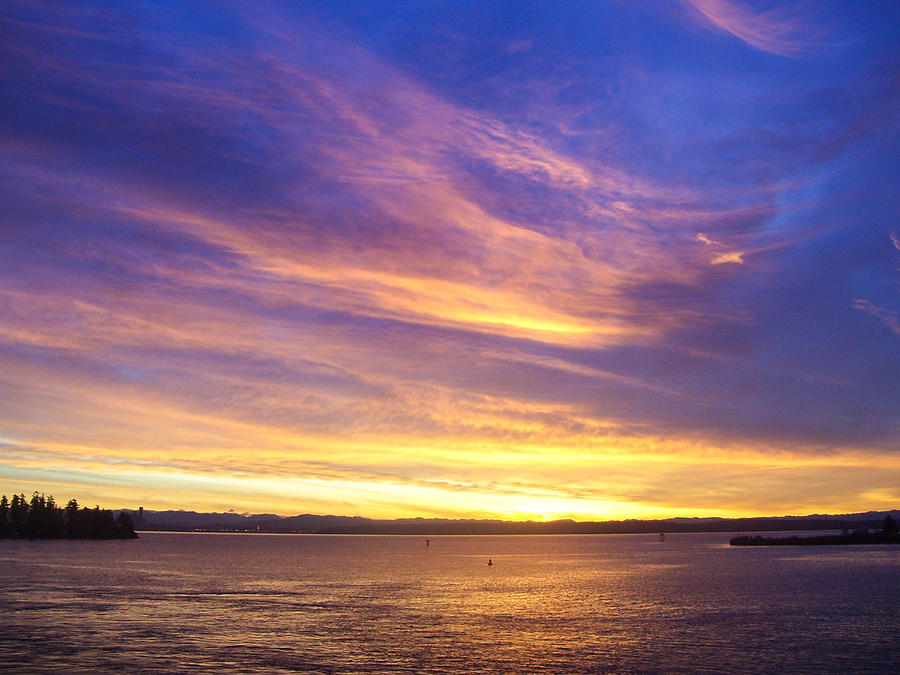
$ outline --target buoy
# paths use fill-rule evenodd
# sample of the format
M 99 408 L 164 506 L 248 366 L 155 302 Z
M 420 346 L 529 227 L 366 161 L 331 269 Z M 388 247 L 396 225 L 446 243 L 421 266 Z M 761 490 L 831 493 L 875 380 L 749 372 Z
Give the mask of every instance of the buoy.
M 488 565 L 488 566 L 492 566 L 493 564 L 492 560 L 490 559 L 489 558 Z

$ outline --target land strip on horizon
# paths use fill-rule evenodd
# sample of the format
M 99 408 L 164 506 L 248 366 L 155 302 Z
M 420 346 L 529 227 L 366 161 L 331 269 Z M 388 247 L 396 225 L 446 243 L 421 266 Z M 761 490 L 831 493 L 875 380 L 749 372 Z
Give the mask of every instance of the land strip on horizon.
M 509 521 L 489 519 L 404 518 L 387 520 L 350 516 L 316 515 L 308 514 L 286 517 L 273 514 L 199 513 L 191 511 L 134 511 L 125 509 L 135 518 L 136 528 L 145 530 L 331 534 L 400 534 L 423 535 L 496 534 L 615 534 L 638 533 L 805 531 L 878 529 L 887 514 L 900 517 L 898 510 L 848 514 L 735 518 L 695 518 L 687 517 L 647 520 L 577 521 L 568 519 L 549 521 Z

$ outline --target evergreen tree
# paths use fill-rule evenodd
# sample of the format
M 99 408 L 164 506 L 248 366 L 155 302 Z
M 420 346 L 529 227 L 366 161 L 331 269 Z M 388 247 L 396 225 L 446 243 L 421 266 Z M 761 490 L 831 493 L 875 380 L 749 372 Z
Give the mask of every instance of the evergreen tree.
M 77 500 L 73 498 L 67 504 L 64 511 L 65 527 L 65 536 L 72 538 L 79 538 L 83 536 L 83 529 L 81 516 L 79 512 L 79 506 Z
M 64 536 L 64 525 L 62 509 L 57 506 L 52 495 L 47 497 L 45 509 L 44 528 L 42 531 L 41 536 L 45 538 L 58 538 Z
M 27 533 L 27 524 L 29 507 L 23 493 L 19 495 L 13 495 L 10 507 L 10 518 L 13 537 L 24 537 Z
M 44 495 L 35 491 L 32 496 L 29 506 L 27 521 L 26 536 L 30 539 L 41 537 L 45 529 L 46 509 L 46 501 Z
M 5 493 L 0 500 L 0 538 L 5 538 L 10 536 L 9 515 L 9 503 Z
M 77 500 L 71 499 L 63 509 L 56 505 L 55 498 L 35 491 L 28 502 L 23 494 L 13 495 L 11 502 L 4 494 L 0 500 L 0 538 L 90 538 L 94 539 L 137 538 L 130 513 L 122 510 L 115 519 L 112 510 L 100 509 L 98 505 L 91 509 L 79 507 Z
M 116 521 L 119 536 L 124 538 L 136 536 L 134 530 L 134 525 L 131 516 L 124 510 L 119 512 Z
M 111 510 L 101 510 L 98 505 L 88 512 L 88 536 L 92 538 L 98 538 L 102 539 L 111 538 L 116 538 L 117 530 L 112 514 Z

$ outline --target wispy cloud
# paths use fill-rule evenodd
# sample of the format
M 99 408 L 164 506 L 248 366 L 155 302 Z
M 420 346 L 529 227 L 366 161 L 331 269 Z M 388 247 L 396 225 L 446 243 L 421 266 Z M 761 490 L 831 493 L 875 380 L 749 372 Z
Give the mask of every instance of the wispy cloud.
M 245 99 L 238 92 L 162 78 L 152 83 L 125 72 L 122 76 L 165 102 L 182 105 L 188 118 L 196 111 L 222 118 L 256 117 L 281 137 L 277 147 L 251 150 L 280 154 L 279 162 L 303 166 L 316 156 L 318 165 L 296 183 L 283 185 L 285 196 L 305 185 L 331 181 L 336 196 L 368 204 L 364 227 L 332 221 L 329 236 L 307 222 L 306 208 L 286 197 L 275 219 L 264 211 L 224 216 L 192 203 L 159 203 L 105 178 L 95 177 L 97 208 L 191 235 L 239 257 L 248 271 L 298 286 L 292 290 L 336 309 L 564 344 L 608 344 L 654 334 L 691 318 L 692 314 L 655 314 L 629 297 L 628 288 L 649 283 L 692 285 L 703 276 L 687 249 L 673 257 L 671 244 L 686 245 L 689 220 L 727 218 L 731 208 L 727 203 L 714 213 L 691 191 L 637 177 L 616 166 L 567 158 L 539 139 L 490 117 L 446 104 L 351 45 L 344 47 L 351 60 L 379 73 L 361 96 L 356 87 L 328 80 L 329 74 L 306 69 L 292 41 L 281 43 L 276 31 L 254 82 L 247 82 L 244 64 L 209 65 L 213 82 L 223 79 L 267 92 L 263 98 Z M 493 198 L 458 167 L 460 161 L 482 163 L 485 175 L 526 182 L 525 189 L 545 191 L 546 200 L 573 203 L 563 222 L 519 221 L 495 215 L 484 205 Z M 88 74 L 81 79 L 88 93 L 110 95 L 102 78 Z M 662 241 L 653 233 L 658 222 L 665 221 L 670 234 Z M 320 121 L 313 130 L 295 124 L 309 115 Z M 357 255 L 348 261 L 343 249 L 352 239 Z M 45 175 L 48 184 L 66 183 L 65 176 Z M 80 192 L 86 179 L 79 177 L 73 188 Z M 116 105 L 136 104 L 124 97 Z
M 811 57 L 828 48 L 833 34 L 815 14 L 816 6 L 804 1 L 778 4 L 771 4 L 767 7 L 738 0 L 682 0 L 682 4 L 688 8 L 690 15 L 703 25 L 730 34 L 756 49 L 778 55 L 793 58 Z
M 856 309 L 880 320 L 892 331 L 900 337 L 900 314 L 894 310 L 881 307 L 865 299 L 858 298 L 853 300 L 852 306 Z

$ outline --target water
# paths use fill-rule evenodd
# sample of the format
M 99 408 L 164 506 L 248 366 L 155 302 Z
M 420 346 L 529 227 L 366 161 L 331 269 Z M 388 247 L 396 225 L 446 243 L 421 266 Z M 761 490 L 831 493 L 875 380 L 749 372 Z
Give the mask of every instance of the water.
M 222 670 L 244 672 L 555 672 L 741 672 L 880 673 L 900 671 L 900 547 L 729 548 L 726 534 L 670 534 L 664 543 L 649 535 L 549 536 L 434 536 L 427 548 L 424 537 L 182 534 L 145 533 L 135 541 L 0 541 L 0 668 L 33 672 L 173 672 Z

